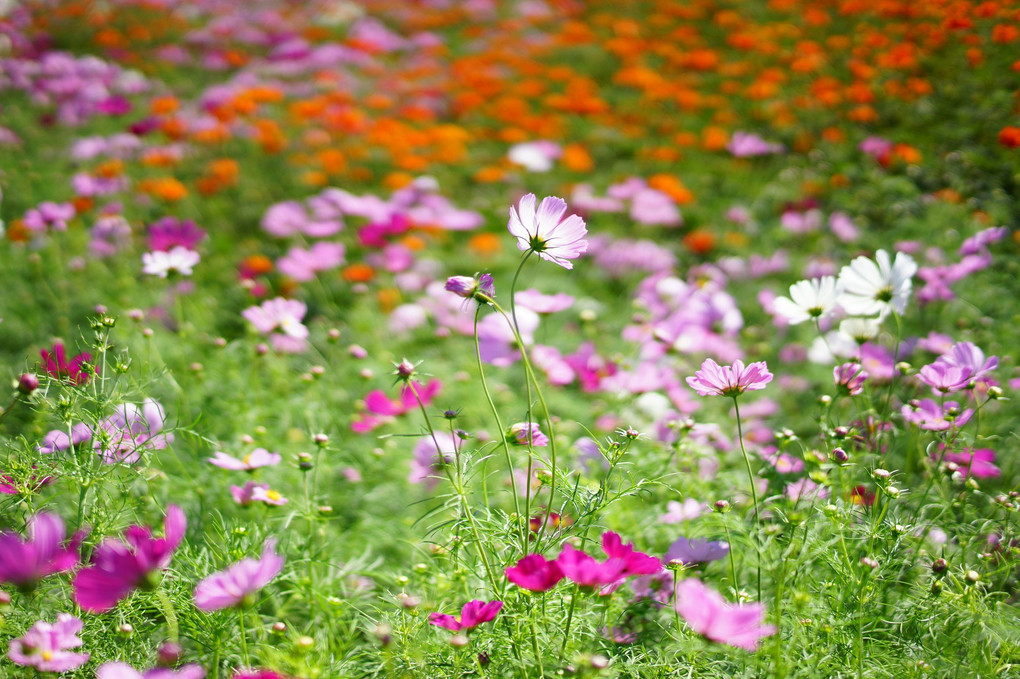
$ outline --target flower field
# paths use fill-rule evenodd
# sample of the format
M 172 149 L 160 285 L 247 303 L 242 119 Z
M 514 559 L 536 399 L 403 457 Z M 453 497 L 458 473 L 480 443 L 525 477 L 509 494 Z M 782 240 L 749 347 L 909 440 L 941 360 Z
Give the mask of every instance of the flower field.
M 574 0 L 0 0 L 0 654 L 0 678 L 285 679 L 491 677 L 1020 677 L 1020 410 L 1014 393 L 1020 386 L 1020 4 L 1007 0 L 636 0 L 615 3 Z

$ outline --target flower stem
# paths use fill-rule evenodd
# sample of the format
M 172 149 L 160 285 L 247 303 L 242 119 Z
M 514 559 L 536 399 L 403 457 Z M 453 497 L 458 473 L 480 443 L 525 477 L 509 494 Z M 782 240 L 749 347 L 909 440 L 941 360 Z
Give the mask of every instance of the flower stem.
M 760 533 L 760 518 L 755 479 L 751 466 L 750 460 L 745 447 L 742 431 L 742 426 L 737 397 L 734 395 L 733 399 L 737 423 L 739 443 L 746 467 L 754 509 L 755 542 L 756 548 L 757 600 L 761 602 L 761 556 Z

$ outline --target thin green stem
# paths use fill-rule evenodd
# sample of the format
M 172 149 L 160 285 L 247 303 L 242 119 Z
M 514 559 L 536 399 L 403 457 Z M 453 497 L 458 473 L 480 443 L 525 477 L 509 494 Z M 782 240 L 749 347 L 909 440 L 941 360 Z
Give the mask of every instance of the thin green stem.
M 754 518 L 755 534 L 754 541 L 756 548 L 757 601 L 761 601 L 761 556 L 760 533 L 760 518 L 755 479 L 748 454 L 745 447 L 742 431 L 742 425 L 737 397 L 734 395 L 733 399 L 736 416 L 739 442 L 749 480 L 750 490 L 754 507 Z

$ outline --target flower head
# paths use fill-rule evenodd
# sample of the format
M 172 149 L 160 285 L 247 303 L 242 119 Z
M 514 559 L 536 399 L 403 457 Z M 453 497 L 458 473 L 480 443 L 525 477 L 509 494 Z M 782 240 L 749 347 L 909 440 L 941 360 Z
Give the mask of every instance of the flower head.
M 712 641 L 742 648 L 752 651 L 756 650 L 760 638 L 774 634 L 776 630 L 775 626 L 763 624 L 765 610 L 762 604 L 728 605 L 718 593 L 712 590 L 696 579 L 685 579 L 676 586 L 676 610 L 694 631 Z
M 571 215 L 564 220 L 562 217 L 567 207 L 566 202 L 557 197 L 544 197 L 536 212 L 536 195 L 528 193 L 520 200 L 516 208 L 511 207 L 508 228 L 512 235 L 518 238 L 518 250 L 535 252 L 543 259 L 557 264 L 567 269 L 572 269 L 573 265 L 569 260 L 577 258 L 587 250 L 588 244 L 584 238 L 587 233 L 585 223 L 578 215 Z
M 717 395 L 735 397 L 747 391 L 761 390 L 773 379 L 773 375 L 768 371 L 765 361 L 753 363 L 746 366 L 738 359 L 730 366 L 721 366 L 711 359 L 706 359 L 694 376 L 686 378 L 687 384 L 702 396 Z
M 148 670 L 144 674 L 124 663 L 116 662 L 112 663 L 106 663 L 96 669 L 96 679 L 202 679 L 206 676 L 206 672 L 201 666 L 194 664 L 185 665 L 175 670 L 166 668 L 156 668 Z
M 525 589 L 538 592 L 544 592 L 555 586 L 565 576 L 556 561 L 550 561 L 540 554 L 530 554 L 519 560 L 515 566 L 507 568 L 505 572 L 508 579 L 513 583 Z
M 221 451 L 216 451 L 213 458 L 209 458 L 210 463 L 223 469 L 243 471 L 252 471 L 260 467 L 277 465 L 283 459 L 279 454 L 270 452 L 263 448 L 256 448 L 252 452 L 240 459 L 231 456 Z
M 480 600 L 472 600 L 464 605 L 459 619 L 451 615 L 436 613 L 430 615 L 429 622 L 434 625 L 455 632 L 469 630 L 483 623 L 493 620 L 503 606 L 503 601 L 484 602 Z
M 307 346 L 308 329 L 301 321 L 308 309 L 304 302 L 278 297 L 265 301 L 261 305 L 250 307 L 242 312 L 242 316 L 251 323 L 259 332 L 269 335 L 277 352 L 284 353 L 301 353 Z
M 729 543 L 722 541 L 710 541 L 702 539 L 691 539 L 684 537 L 680 537 L 670 545 L 664 557 L 664 561 L 668 563 L 672 561 L 679 561 L 685 564 L 694 564 L 705 563 L 722 559 L 726 557 L 730 549 Z
M 863 390 L 863 386 L 869 375 L 859 363 L 850 362 L 834 367 L 833 372 L 834 382 L 841 394 L 853 396 L 861 394 Z
M 919 268 L 911 255 L 898 251 L 893 261 L 885 250 L 877 250 L 875 261 L 863 256 L 855 259 L 840 271 L 838 281 L 843 290 L 838 302 L 850 315 L 885 317 L 891 310 L 901 315 L 905 311 L 912 289 L 912 278 Z
M 156 250 L 142 255 L 143 263 L 143 273 L 157 276 L 161 278 L 166 278 L 171 274 L 177 274 L 183 276 L 188 276 L 192 274 L 193 268 L 200 260 L 199 254 L 182 246 L 175 246 L 168 251 Z
M 284 558 L 274 552 L 275 541 L 269 540 L 266 544 L 261 558 L 257 560 L 248 558 L 204 579 L 196 586 L 194 594 L 195 605 L 201 610 L 208 612 L 241 605 L 245 602 L 257 591 L 274 579 L 283 568 Z
M 27 527 L 28 538 L 24 540 L 14 533 L 6 532 L 0 533 L 0 583 L 10 583 L 23 588 L 29 588 L 48 575 L 72 570 L 79 561 L 78 547 L 85 533 L 78 533 L 65 545 L 66 530 L 62 519 L 56 514 L 41 512 L 30 518 Z
M 67 613 L 60 613 L 55 624 L 42 621 L 36 622 L 21 638 L 10 640 L 8 658 L 18 665 L 34 667 L 36 671 L 59 673 L 70 671 L 86 663 L 90 654 L 70 652 L 66 649 L 81 647 L 83 642 L 77 635 L 84 625 L 81 620 Z
M 786 318 L 790 324 L 794 325 L 810 320 L 817 320 L 828 317 L 835 313 L 838 307 L 837 301 L 840 291 L 834 276 L 824 276 L 820 278 L 799 281 L 790 287 L 790 298 L 782 297 L 775 299 L 774 304 L 775 311 Z
M 466 299 L 473 299 L 481 303 L 486 303 L 492 300 L 495 294 L 493 276 L 487 273 L 477 277 L 459 276 L 453 276 L 448 278 L 444 287 L 448 291 Z
M 549 445 L 549 440 L 547 436 L 540 431 L 539 424 L 534 422 L 519 422 L 510 426 L 507 433 L 509 439 L 515 444 L 524 446 L 529 444 L 533 446 L 542 447 Z
M 163 538 L 154 538 L 150 529 L 142 526 L 131 526 L 125 531 L 124 540 L 110 539 L 104 540 L 96 549 L 92 558 L 92 565 L 79 571 L 73 581 L 74 599 L 81 608 L 92 613 L 101 613 L 112 609 L 135 588 L 153 586 L 152 579 L 168 566 L 173 552 L 183 538 L 187 523 L 183 511 L 175 505 L 170 505 L 167 510 Z
M 68 362 L 63 342 L 57 341 L 50 350 L 42 350 L 40 354 L 43 360 L 43 370 L 52 377 L 59 379 L 67 378 L 76 385 L 83 385 L 89 380 L 90 373 L 85 366 L 91 359 L 91 355 L 86 352 L 80 353 Z

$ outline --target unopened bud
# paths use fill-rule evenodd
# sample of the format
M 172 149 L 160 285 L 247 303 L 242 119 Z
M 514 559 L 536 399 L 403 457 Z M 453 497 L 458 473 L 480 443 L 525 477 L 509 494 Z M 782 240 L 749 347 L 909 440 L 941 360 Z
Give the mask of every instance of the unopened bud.
M 18 381 L 18 391 L 22 394 L 27 396 L 34 392 L 38 388 L 40 383 L 38 377 L 32 373 L 26 373 L 21 375 Z
M 727 513 L 730 509 L 730 503 L 725 500 L 719 500 L 714 503 L 714 511 L 721 513 Z
M 977 571 L 973 570 L 968 570 L 965 575 L 968 582 L 971 584 L 977 583 L 980 579 L 980 575 Z
M 850 458 L 849 454 L 842 448 L 838 447 L 832 450 L 830 455 L 832 460 L 840 464 L 846 463 Z
M 939 574 L 943 573 L 947 570 L 948 566 L 946 559 L 940 557 L 934 560 L 931 566 L 931 569 L 933 573 Z
M 860 559 L 860 563 L 865 566 L 873 570 L 879 566 L 878 562 L 875 558 L 865 556 Z
M 134 632 L 133 626 L 127 623 L 123 623 L 118 626 L 117 630 L 118 634 L 123 636 L 128 637 L 132 636 Z
M 297 638 L 295 642 L 296 646 L 301 650 L 309 650 L 315 646 L 315 639 L 310 636 L 302 635 Z
M 315 444 L 321 448 L 326 446 L 329 444 L 330 440 L 329 436 L 324 433 L 318 433 L 313 436 L 313 440 Z
M 313 458 L 309 453 L 305 452 L 297 453 L 298 468 L 302 471 L 306 472 L 313 469 Z
M 274 633 L 279 634 L 284 634 L 287 630 L 287 626 L 285 622 L 281 621 L 273 622 L 271 629 Z
M 160 645 L 157 651 L 157 664 L 163 667 L 173 667 L 180 663 L 183 656 L 183 649 L 179 644 L 168 641 Z
M 458 647 L 463 647 L 468 645 L 469 641 L 468 637 L 461 634 L 457 634 L 450 637 L 449 642 L 451 646 Z

